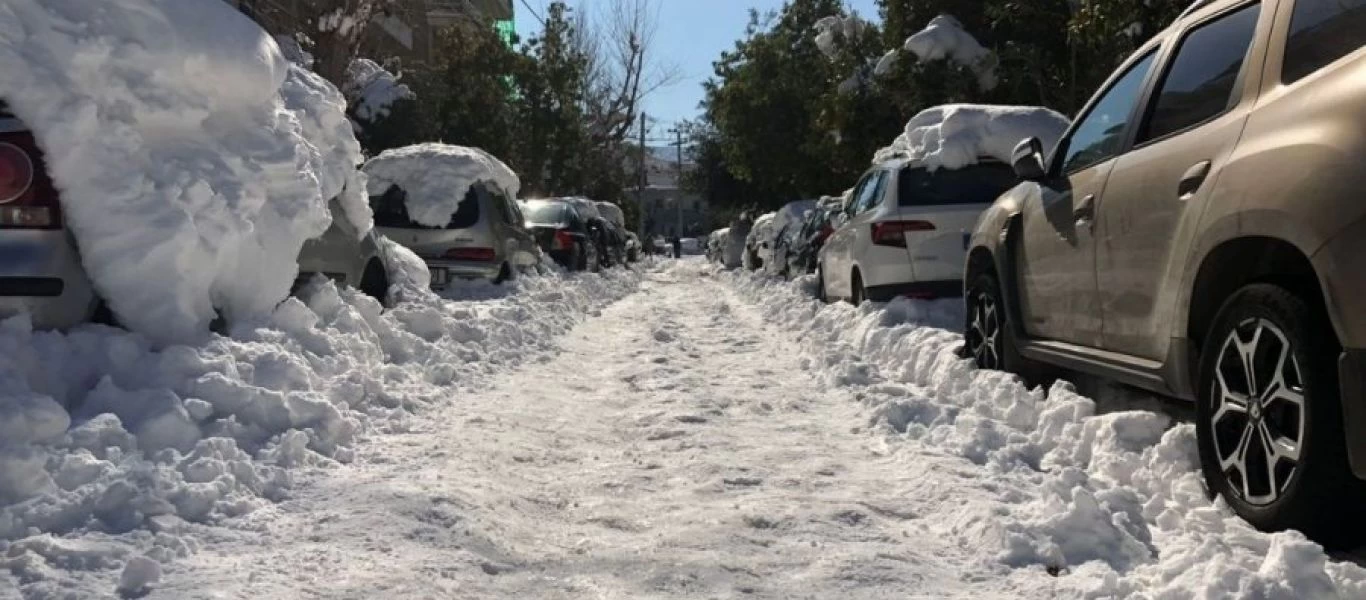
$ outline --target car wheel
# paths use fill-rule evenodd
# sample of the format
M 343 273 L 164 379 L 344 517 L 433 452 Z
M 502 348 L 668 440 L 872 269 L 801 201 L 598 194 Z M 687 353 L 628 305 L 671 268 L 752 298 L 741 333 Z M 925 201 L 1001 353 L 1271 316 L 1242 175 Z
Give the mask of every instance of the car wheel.
M 497 276 L 494 280 L 494 283 L 500 285 L 512 281 L 517 276 L 515 271 L 509 264 L 505 263 L 501 267 Z
M 1321 312 L 1287 290 L 1270 284 L 1255 284 L 1240 289 L 1223 305 L 1203 345 L 1197 408 L 1197 436 L 1203 474 L 1211 492 L 1222 495 L 1235 512 L 1260 530 L 1298 529 L 1325 545 L 1336 546 L 1357 541 L 1363 520 L 1351 517 L 1362 496 L 1362 483 L 1353 476 L 1347 458 L 1335 358 L 1339 350 L 1334 333 Z
M 968 356 L 972 357 L 977 367 L 982 369 L 1007 370 L 1005 356 L 1006 330 L 1004 326 L 1005 320 L 1005 313 L 998 282 L 992 274 L 979 274 L 970 285 L 966 295 L 966 312 L 967 320 L 964 331 L 965 347 Z
M 850 302 L 855 306 L 861 306 L 867 300 L 866 291 L 864 287 L 860 272 L 855 269 L 851 275 L 851 281 Z
M 367 265 L 362 275 L 359 290 L 363 293 L 374 298 L 383 305 L 386 301 L 389 285 L 387 274 L 382 265 L 376 260 L 371 260 Z
M 824 276 L 823 266 L 817 265 L 816 271 L 817 285 L 817 299 L 823 303 L 829 303 L 829 299 L 826 290 L 826 284 Z

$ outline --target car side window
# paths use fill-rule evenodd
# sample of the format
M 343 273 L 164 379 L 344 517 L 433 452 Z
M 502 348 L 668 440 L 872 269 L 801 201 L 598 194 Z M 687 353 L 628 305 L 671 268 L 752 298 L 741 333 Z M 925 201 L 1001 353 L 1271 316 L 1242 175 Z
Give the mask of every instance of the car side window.
M 1366 0 L 1296 0 L 1291 19 L 1282 69 L 1282 82 L 1292 83 L 1349 54 L 1366 44 Z
M 1061 173 L 1072 173 L 1111 158 L 1119 153 L 1135 106 L 1141 93 L 1143 84 L 1154 62 L 1155 52 L 1150 52 L 1147 56 L 1134 63 L 1095 104 L 1090 112 L 1083 116 L 1067 142 L 1061 165 Z
M 1197 125 L 1224 113 L 1235 105 L 1239 97 L 1235 88 L 1254 37 L 1261 7 L 1256 3 L 1201 25 L 1186 34 L 1163 78 L 1138 141 L 1142 142 L 1166 136 Z
M 860 214 L 876 206 L 881 197 L 885 180 L 886 171 L 879 170 L 870 174 L 863 187 L 859 189 L 859 194 L 852 214 Z

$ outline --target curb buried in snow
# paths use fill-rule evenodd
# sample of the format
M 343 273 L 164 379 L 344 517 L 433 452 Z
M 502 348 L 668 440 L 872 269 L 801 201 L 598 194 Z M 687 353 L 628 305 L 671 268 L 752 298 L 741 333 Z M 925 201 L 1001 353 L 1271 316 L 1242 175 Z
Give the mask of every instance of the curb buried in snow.
M 161 565 L 195 553 L 208 526 L 251 527 L 250 522 L 233 520 L 288 496 L 299 468 L 330 467 L 355 460 L 357 443 L 365 436 L 407 430 L 414 414 L 436 404 L 460 401 L 458 390 L 555 348 L 556 339 L 605 306 L 637 290 L 647 264 L 636 270 L 612 269 L 598 275 L 528 275 L 503 288 L 475 285 L 450 291 L 445 298 L 410 291 L 388 312 L 369 296 L 325 282 L 314 284 L 303 299 L 289 298 L 262 322 L 234 328 L 234 337 L 213 336 L 205 345 L 155 348 L 146 337 L 105 326 L 84 325 L 67 332 L 33 331 L 23 316 L 0 321 L 0 383 L 7 392 L 0 399 L 0 578 L 14 581 L 22 594 L 43 596 L 58 592 L 101 597 L 113 590 L 134 595 L 156 585 Z
M 1021 577 L 1048 572 L 1051 592 L 1092 597 L 1185 597 L 1223 595 L 1274 598 L 1366 597 L 1366 570 L 1351 562 L 1332 562 L 1320 547 L 1297 532 L 1258 533 L 1221 502 L 1207 499 L 1200 474 L 1193 426 L 1156 412 L 1135 409 L 1098 414 L 1097 401 L 1080 395 L 1072 384 L 1061 381 L 1048 390 L 1026 388 L 1015 375 L 978 369 L 955 353 L 961 345 L 962 308 L 959 300 L 915 301 L 905 299 L 856 307 L 845 304 L 824 305 L 814 299 L 814 276 L 790 282 L 698 264 L 694 267 L 729 283 L 746 300 L 759 306 L 768 321 L 796 336 L 803 360 L 826 387 L 853 389 L 886 436 L 907 453 L 929 448 L 962 458 L 1009 492 L 978 502 L 960 503 L 937 517 L 933 530 L 975 552 L 982 562 Z

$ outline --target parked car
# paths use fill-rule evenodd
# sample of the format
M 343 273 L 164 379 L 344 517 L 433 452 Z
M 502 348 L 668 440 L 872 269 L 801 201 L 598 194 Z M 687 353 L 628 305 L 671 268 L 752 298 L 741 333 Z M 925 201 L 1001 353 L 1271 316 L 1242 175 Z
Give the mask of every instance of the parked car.
M 962 295 L 962 260 L 966 253 L 968 236 L 981 212 L 1017 181 L 1009 165 L 984 157 L 975 164 L 956 170 L 930 170 L 914 162 L 900 159 L 880 163 L 862 177 L 840 218 L 842 222 L 826 240 L 818 255 L 818 292 L 826 299 L 848 299 L 857 305 L 865 300 L 886 301 L 899 295 L 920 298 L 956 297 Z
M 818 254 L 825 241 L 834 230 L 832 219 L 839 209 L 838 204 L 824 203 L 809 212 L 799 228 L 795 229 L 791 239 L 785 242 L 788 248 L 786 252 L 787 260 L 786 272 L 789 277 L 814 273 L 818 262 Z
M 43 154 L 27 126 L 10 113 L 6 105 L 0 101 L 0 238 L 4 242 L 6 259 L 0 265 L 0 317 L 28 312 L 34 326 L 40 328 L 66 328 L 93 318 L 102 305 L 85 272 L 72 235 L 65 227 L 58 191 L 48 175 Z
M 355 226 L 346 218 L 338 200 L 334 198 L 328 203 L 332 216 L 332 225 L 320 236 L 305 242 L 298 257 L 299 273 L 294 286 L 296 290 L 319 273 L 340 285 L 351 286 L 385 303 L 390 281 L 387 270 L 383 247 L 379 240 L 379 233 L 373 228 L 362 236 L 357 234 Z
M 519 272 L 533 267 L 540 259 L 540 251 L 532 234 L 525 226 L 525 220 L 518 205 L 508 193 L 484 183 L 475 183 L 459 203 L 448 224 L 443 227 L 429 227 L 410 220 L 405 203 L 406 193 L 399 185 L 391 185 L 380 195 L 370 196 L 376 227 L 382 235 L 412 250 L 429 265 L 433 289 L 444 289 L 453 279 L 484 279 L 499 283 L 515 278 Z
M 796 238 L 808 213 L 817 207 L 817 200 L 804 200 L 789 203 L 777 211 L 768 228 L 770 238 L 757 240 L 761 249 L 767 247 L 768 257 L 764 264 L 765 271 L 771 275 L 788 276 L 789 255 L 795 243 Z
M 706 248 L 706 255 L 709 261 L 719 263 L 724 261 L 726 246 L 729 238 L 730 228 L 724 228 L 713 231 L 708 237 Z
M 771 238 L 772 231 L 771 224 L 777 213 L 771 212 L 762 215 L 755 219 L 745 240 L 742 264 L 745 269 L 751 271 L 760 269 L 771 256 L 771 247 L 765 247 L 761 244 L 761 240 L 767 240 Z
M 1262 530 L 1296 528 L 1325 543 L 1359 542 L 1362 478 L 1366 477 L 1366 252 L 1366 171 L 1358 166 L 1366 156 L 1366 1 L 1305 0 L 1253 3 L 1220 0 L 1196 4 L 1126 61 L 1091 100 L 1050 158 L 1035 139 L 1018 147 L 1013 166 L 1024 181 L 995 203 L 975 227 L 966 264 L 967 349 L 979 366 L 1036 374 L 1047 364 L 1098 375 L 1163 394 L 1195 401 L 1199 454 L 1206 483 L 1238 514 Z
M 704 251 L 701 241 L 696 238 L 688 237 L 679 239 L 681 254 L 686 256 L 691 255 L 701 255 Z
M 550 200 L 529 200 L 526 205 L 526 223 L 543 251 L 561 266 L 574 271 L 598 270 L 600 266 L 599 255 L 599 245 L 595 238 L 597 234 L 590 229 L 590 220 L 579 213 L 579 205 L 562 199 Z
M 589 230 L 598 245 L 599 266 L 605 268 L 624 263 L 625 257 L 625 231 L 617 226 L 600 211 L 599 203 L 586 198 L 576 197 L 569 197 L 562 199 L 572 203 L 577 207 L 579 215 L 588 221 Z

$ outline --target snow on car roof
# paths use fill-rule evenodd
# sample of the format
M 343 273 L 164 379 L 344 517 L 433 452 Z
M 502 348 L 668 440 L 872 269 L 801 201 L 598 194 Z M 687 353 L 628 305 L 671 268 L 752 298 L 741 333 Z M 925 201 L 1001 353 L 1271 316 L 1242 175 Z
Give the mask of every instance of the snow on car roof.
M 481 149 L 436 143 L 424 143 L 385 151 L 365 164 L 363 169 L 370 179 L 370 195 L 379 195 L 396 185 L 406 193 L 405 203 L 410 219 L 420 224 L 435 227 L 442 226 L 449 222 L 471 187 L 479 183 L 490 184 L 513 198 L 520 191 L 520 181 L 516 174 L 499 159 Z
M 932 171 L 940 168 L 957 169 L 976 164 L 985 157 L 1009 163 L 1015 146 L 1028 137 L 1038 137 L 1047 150 L 1052 150 L 1070 125 L 1069 119 L 1054 111 L 1043 107 L 964 104 L 947 104 L 924 110 L 913 117 L 892 144 L 879 150 L 874 157 L 874 164 L 903 162 L 914 163 Z

